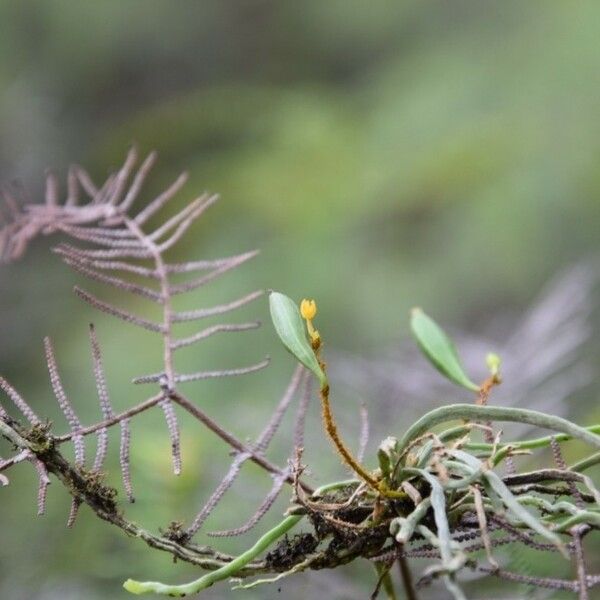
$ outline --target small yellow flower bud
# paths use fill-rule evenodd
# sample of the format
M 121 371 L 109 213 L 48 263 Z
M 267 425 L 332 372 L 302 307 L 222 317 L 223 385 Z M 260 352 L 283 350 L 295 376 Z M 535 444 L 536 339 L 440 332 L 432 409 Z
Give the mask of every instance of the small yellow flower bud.
M 486 357 L 486 362 L 491 374 L 495 376 L 498 374 L 501 363 L 501 359 L 497 354 L 493 353 L 488 353 Z
M 301 315 L 304 319 L 308 321 L 312 320 L 315 316 L 317 312 L 317 308 L 315 300 L 302 299 L 300 306 L 300 311 Z

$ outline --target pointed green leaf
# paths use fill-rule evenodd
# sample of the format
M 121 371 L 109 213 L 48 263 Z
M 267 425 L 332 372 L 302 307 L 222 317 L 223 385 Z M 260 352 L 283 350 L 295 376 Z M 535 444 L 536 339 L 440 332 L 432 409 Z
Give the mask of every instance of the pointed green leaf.
M 305 326 L 296 303 L 286 295 L 276 292 L 271 292 L 269 299 L 271 318 L 276 331 L 284 345 L 296 359 L 316 375 L 323 387 L 327 382 L 326 377 L 318 362 L 314 352 L 306 336 Z
M 549 529 L 537 518 L 519 503 L 518 499 L 500 478 L 497 474 L 488 469 L 481 469 L 482 465 L 481 461 L 470 454 L 462 450 L 453 450 L 452 454 L 463 462 L 475 472 L 480 472 L 493 491 L 501 500 L 509 511 L 518 519 L 524 523 L 531 529 L 554 544 L 561 553 L 568 559 L 569 555 L 560 537 Z
M 478 391 L 479 387 L 467 377 L 463 369 L 457 352 L 452 342 L 437 324 L 419 308 L 414 308 L 411 313 L 411 329 L 422 351 L 437 370 L 452 381 L 472 391 Z
M 558 535 L 550 530 L 539 520 L 519 503 L 517 499 L 494 471 L 487 471 L 482 474 L 487 480 L 490 485 L 502 500 L 509 511 L 531 529 L 554 544 L 561 553 L 568 559 L 569 554 L 562 541 Z

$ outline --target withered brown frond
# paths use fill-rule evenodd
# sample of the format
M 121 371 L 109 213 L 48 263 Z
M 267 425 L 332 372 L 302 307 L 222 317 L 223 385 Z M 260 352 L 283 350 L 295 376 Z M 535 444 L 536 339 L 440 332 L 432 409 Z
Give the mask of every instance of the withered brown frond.
M 59 233 L 72 241 L 59 243 L 53 250 L 66 265 L 84 277 L 112 288 L 150 301 L 157 309 L 155 319 L 147 319 L 75 285 L 74 292 L 85 302 L 95 309 L 158 335 L 163 349 L 163 359 L 159 372 L 136 377 L 133 383 L 158 385 L 157 394 L 119 414 L 115 413 L 110 402 L 96 329 L 90 325 L 90 337 L 93 370 L 102 418 L 98 423 L 83 427 L 63 387 L 50 340 L 46 337 L 44 344 L 52 388 L 70 429 L 69 433 L 59 436 L 44 431 L 40 435 L 56 446 L 71 440 L 75 448 L 75 467 L 90 477 L 100 476 L 108 450 L 108 428 L 120 425 L 120 466 L 126 497 L 133 502 L 130 457 L 130 419 L 157 405 L 163 410 L 171 445 L 174 474 L 179 474 L 182 467 L 179 426 L 173 403 L 177 403 L 217 434 L 238 453 L 229 476 L 188 528 L 187 537 L 193 535 L 233 481 L 242 464 L 250 459 L 270 472 L 276 483 L 263 504 L 265 512 L 284 482 L 290 480 L 288 471 L 271 464 L 262 455 L 275 433 L 300 381 L 302 371 L 297 372 L 264 432 L 252 447 L 243 444 L 185 398 L 179 389 L 181 384 L 205 379 L 246 375 L 265 368 L 269 362 L 268 357 L 251 365 L 184 373 L 178 372 L 175 357 L 177 351 L 222 333 L 230 334 L 252 330 L 260 326 L 258 321 L 210 325 L 189 336 L 176 335 L 177 324 L 227 314 L 256 300 L 264 293 L 259 290 L 215 306 L 183 311 L 175 310 L 174 300 L 199 288 L 254 258 L 258 252 L 250 251 L 222 258 L 170 264 L 165 255 L 185 234 L 196 220 L 217 201 L 218 196 L 205 193 L 190 202 L 178 212 L 150 230 L 146 225 L 180 192 L 188 177 L 183 173 L 161 194 L 135 210 L 145 183 L 156 161 L 156 153 L 149 154 L 138 167 L 138 152 L 132 147 L 121 167 L 98 186 L 82 167 L 72 166 L 68 171 L 65 197 L 61 198 L 59 180 L 55 173 L 47 172 L 44 203 L 21 202 L 17 194 L 4 191 L 4 222 L 0 229 L 0 261 L 7 262 L 20 258 L 34 238 Z M 41 427 L 41 420 L 11 385 L 0 377 L 0 387 L 31 425 Z M 48 479 L 44 464 L 30 450 L 23 450 L 36 467 L 40 477 L 39 512 L 43 512 Z M 91 471 L 85 471 L 85 436 L 97 435 L 96 453 Z M 67 525 L 72 525 L 85 495 L 75 493 Z M 12 458 L 2 463 L 2 471 L 19 462 Z

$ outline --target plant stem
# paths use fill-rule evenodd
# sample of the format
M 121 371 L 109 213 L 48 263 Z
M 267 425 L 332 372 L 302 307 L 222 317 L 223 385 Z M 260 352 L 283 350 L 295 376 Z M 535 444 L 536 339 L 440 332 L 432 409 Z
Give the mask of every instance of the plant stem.
M 581 472 L 599 463 L 600 463 L 600 452 L 591 455 L 569 466 L 568 470 L 572 471 Z
M 248 445 L 243 443 L 223 428 L 215 421 L 193 403 L 189 399 L 179 392 L 173 391 L 169 396 L 171 399 L 196 418 L 225 442 L 239 452 L 244 452 L 249 454 L 250 460 L 272 474 L 281 476 L 285 473 L 283 470 L 266 459 L 263 455 L 256 452 Z M 300 484 L 307 493 L 312 493 L 313 489 L 301 480 Z M 289 484 L 293 484 L 293 478 L 290 474 L 286 479 Z
M 335 446 L 345 463 L 362 479 L 378 492 L 379 488 L 378 483 L 355 458 L 340 438 L 333 416 L 329 399 L 329 387 L 327 384 L 321 387 L 320 394 L 324 426 L 332 442 Z
M 277 525 L 262 536 L 252 547 L 229 563 L 217 570 L 207 574 L 189 583 L 181 585 L 169 585 L 158 582 L 140 582 L 129 579 L 122 585 L 126 590 L 135 594 L 153 593 L 175 597 L 181 597 L 196 593 L 211 586 L 218 581 L 234 576 L 242 568 L 298 523 L 303 517 L 299 515 L 293 515 L 285 518 Z
M 406 600 L 418 600 L 417 597 L 409 565 L 406 557 L 401 554 L 398 558 L 398 563 L 402 582 L 406 598 Z
M 382 565 L 375 563 L 375 569 L 379 577 L 379 578 L 375 592 L 371 596 L 372 599 L 377 597 L 380 587 L 383 587 L 387 600 L 397 600 L 397 596 L 396 596 L 393 582 L 390 575 L 390 568 L 391 564 L 386 565 Z
M 345 487 L 355 484 L 360 483 L 357 479 L 348 479 L 322 485 L 318 488 L 312 493 L 311 497 L 316 498 L 322 496 L 327 492 Z

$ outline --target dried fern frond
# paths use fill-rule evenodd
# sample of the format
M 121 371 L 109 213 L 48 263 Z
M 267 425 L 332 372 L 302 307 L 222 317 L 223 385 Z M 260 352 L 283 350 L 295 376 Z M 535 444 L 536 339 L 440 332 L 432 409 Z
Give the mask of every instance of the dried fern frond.
M 166 390 L 175 390 L 177 384 L 201 379 L 250 373 L 265 367 L 269 361 L 261 361 L 252 366 L 200 373 L 180 374 L 175 370 L 174 351 L 222 332 L 243 331 L 257 327 L 258 323 L 225 324 L 204 330 L 193 336 L 177 339 L 174 330 L 175 323 L 227 313 L 259 297 L 262 292 L 255 292 L 239 300 L 208 309 L 178 313 L 173 310 L 172 297 L 192 291 L 256 256 L 255 251 L 217 261 L 198 263 L 169 264 L 162 255 L 177 243 L 195 220 L 217 201 L 217 196 L 204 194 L 194 200 L 178 213 L 150 232 L 143 231 L 144 224 L 170 200 L 185 182 L 185 176 L 179 177 L 174 184 L 135 215 L 129 214 L 156 160 L 156 154 L 152 152 L 135 172 L 138 157 L 136 149 L 132 147 L 119 171 L 110 175 L 102 186 L 96 186 L 89 175 L 81 167 L 73 167 L 69 172 L 67 196 L 63 204 L 59 200 L 58 178 L 52 172 L 47 175 L 45 203 L 40 205 L 30 204 L 20 207 L 12 200 L 12 221 L 0 229 L 1 257 L 4 261 L 19 258 L 34 237 L 59 231 L 74 239 L 87 243 L 87 248 L 62 243 L 56 250 L 66 264 L 84 276 L 122 291 L 141 296 L 161 306 L 159 322 L 152 322 L 100 299 L 79 286 L 75 288 L 77 295 L 94 308 L 130 323 L 161 335 L 163 342 L 163 369 L 160 373 L 135 378 L 136 383 L 157 383 Z M 167 393 L 160 404 L 164 412 L 172 444 L 174 471 L 179 474 L 181 462 L 177 420 Z M 200 278 L 182 283 L 171 283 L 170 275 L 193 271 L 208 268 L 209 273 Z M 63 393 L 55 390 L 73 430 L 80 429 Z M 150 280 L 150 285 L 141 285 L 106 272 L 124 271 Z M 81 441 L 74 437 L 78 450 L 81 455 Z M 83 195 L 89 196 L 87 203 L 79 204 Z M 140 265 L 139 260 L 148 262 L 151 266 Z M 53 383 L 59 382 L 55 369 Z
M 47 172 L 44 203 L 19 202 L 15 194 L 4 193 L 4 222 L 0 228 L 0 261 L 7 262 L 20 258 L 35 237 L 60 233 L 72 241 L 59 243 L 53 250 L 75 272 L 116 291 L 141 297 L 156 307 L 156 320 L 145 318 L 95 295 L 80 286 L 74 288 L 75 294 L 95 309 L 158 335 L 164 351 L 160 371 L 135 377 L 133 383 L 158 385 L 158 393 L 119 414 L 115 413 L 110 402 L 96 330 L 90 325 L 92 363 L 102 420 L 90 426 L 83 426 L 63 388 L 51 343 L 45 339 L 45 350 L 53 390 L 70 429 L 69 433 L 57 436 L 44 433 L 53 445 L 72 441 L 75 447 L 76 469 L 85 470 L 85 436 L 97 435 L 96 454 L 90 472 L 99 474 L 106 458 L 109 428 L 119 424 L 121 432 L 119 453 L 123 485 L 127 498 L 133 502 L 130 459 L 130 421 L 138 414 L 158 405 L 163 411 L 170 439 L 174 474 L 181 473 L 180 430 L 173 404 L 177 403 L 237 451 L 240 464 L 251 459 L 272 474 L 276 481 L 291 481 L 289 473 L 269 462 L 263 454 L 293 396 L 293 391 L 284 397 L 270 423 L 255 447 L 250 447 L 238 440 L 187 399 L 179 389 L 181 384 L 205 379 L 247 375 L 265 368 L 269 362 L 268 358 L 246 366 L 229 366 L 223 369 L 182 373 L 177 370 L 175 356 L 178 351 L 217 335 L 239 333 L 259 328 L 259 321 L 221 323 L 202 328 L 195 334 L 184 336 L 177 335 L 178 324 L 230 313 L 258 299 L 264 292 L 257 290 L 216 306 L 184 311 L 175 310 L 176 298 L 193 292 L 246 263 L 257 255 L 258 251 L 249 251 L 223 258 L 170 263 L 165 256 L 185 234 L 196 220 L 217 201 L 218 196 L 204 193 L 185 205 L 181 210 L 152 229 L 147 225 L 179 192 L 188 178 L 184 172 L 166 190 L 144 205 L 139 202 L 143 187 L 156 161 L 156 153 L 151 153 L 139 164 L 137 148 L 131 148 L 122 166 L 98 186 L 82 167 L 72 166 L 67 175 L 66 196 L 62 200 L 57 174 Z M 32 426 L 40 426 L 41 420 L 11 385 L 0 377 L 0 387 Z M 70 526 L 84 497 L 78 494 L 73 500 L 69 522 Z M 203 519 L 196 518 L 188 530 L 190 535 L 197 531 Z M 40 496 L 45 495 L 45 478 L 40 478 Z M 208 506 L 217 503 L 220 496 L 208 500 Z

